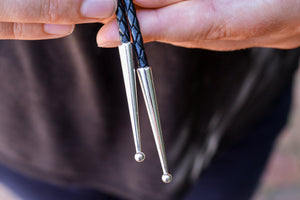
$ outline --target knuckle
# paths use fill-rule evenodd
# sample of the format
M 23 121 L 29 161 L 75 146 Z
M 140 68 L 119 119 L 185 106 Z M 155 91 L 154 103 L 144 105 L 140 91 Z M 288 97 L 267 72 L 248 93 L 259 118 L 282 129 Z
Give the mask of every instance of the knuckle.
M 214 25 L 210 27 L 204 36 L 204 39 L 207 40 L 218 40 L 223 39 L 228 37 L 228 30 L 226 24 L 221 24 L 217 26 L 214 26 Z
M 42 17 L 46 19 L 48 22 L 53 23 L 57 23 L 60 19 L 61 18 L 59 10 L 59 0 L 45 0 L 45 3 L 42 5 L 41 12 Z
M 228 35 L 228 29 L 227 25 L 223 19 L 216 13 L 218 13 L 217 11 L 218 9 L 214 1 L 211 1 L 209 5 L 208 13 L 209 19 L 211 19 L 208 24 L 206 31 L 204 32 L 202 36 L 204 40 L 219 40 L 227 37 Z
M 24 35 L 24 28 L 25 24 L 23 23 L 13 23 L 12 30 L 12 37 L 15 39 L 22 39 Z

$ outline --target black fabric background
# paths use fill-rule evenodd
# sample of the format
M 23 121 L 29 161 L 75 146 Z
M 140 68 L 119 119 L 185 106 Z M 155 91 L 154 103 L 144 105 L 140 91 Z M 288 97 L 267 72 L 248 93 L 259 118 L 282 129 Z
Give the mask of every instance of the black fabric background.
M 133 161 L 134 147 L 120 65 L 118 49 L 103 49 L 96 46 L 95 38 L 100 25 L 79 25 L 73 35 L 63 39 L 40 41 L 0 41 L 0 162 L 21 172 L 39 179 L 59 184 L 68 184 L 95 188 L 128 199 L 177 199 L 183 191 L 183 186 L 192 181 L 202 168 L 198 166 L 195 161 L 198 156 L 205 156 L 206 138 L 215 133 L 224 136 L 221 150 L 237 137 L 241 137 L 244 130 L 257 120 L 269 109 L 269 105 L 291 79 L 298 64 L 299 50 L 250 49 L 231 52 L 215 52 L 198 49 L 188 49 L 171 46 L 166 44 L 152 43 L 145 45 L 149 62 L 153 70 L 169 167 L 174 176 L 174 183 L 166 185 L 160 179 L 162 172 L 141 94 L 139 91 L 142 146 L 147 158 L 142 164 Z

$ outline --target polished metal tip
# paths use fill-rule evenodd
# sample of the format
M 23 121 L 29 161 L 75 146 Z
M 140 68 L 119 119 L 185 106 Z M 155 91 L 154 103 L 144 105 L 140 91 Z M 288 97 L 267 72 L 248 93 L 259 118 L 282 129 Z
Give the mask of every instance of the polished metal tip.
M 137 162 L 143 162 L 145 159 L 145 154 L 142 152 L 137 152 L 134 157 Z
M 172 180 L 172 175 L 168 173 L 169 174 L 163 174 L 162 177 L 162 181 L 165 183 L 170 183 Z
M 162 178 L 163 182 L 167 183 L 171 182 L 172 178 L 172 176 L 168 173 L 168 169 L 167 165 L 166 156 L 163 139 L 162 131 L 160 121 L 158 108 L 155 90 L 153 79 L 152 71 L 150 67 L 146 67 L 142 68 L 138 68 L 137 70 L 140 83 L 145 102 L 153 134 L 157 149 L 162 168 L 164 176 L 163 174 Z
M 133 59 L 132 45 L 129 41 L 129 43 L 124 43 L 121 45 L 119 47 L 120 56 L 125 87 L 128 105 L 131 122 L 132 129 L 136 152 L 135 159 L 137 162 L 141 162 L 144 160 L 145 156 L 141 151 L 140 127 L 139 122 L 138 107 L 137 98 L 136 81 L 136 77 Z

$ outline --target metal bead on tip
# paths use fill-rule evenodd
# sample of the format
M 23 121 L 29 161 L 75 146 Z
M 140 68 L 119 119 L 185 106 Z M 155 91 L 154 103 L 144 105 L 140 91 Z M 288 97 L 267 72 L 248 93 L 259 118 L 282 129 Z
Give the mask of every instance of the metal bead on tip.
M 162 181 L 165 183 L 170 183 L 172 180 L 172 175 L 168 173 L 169 174 L 163 174 L 162 177 Z
M 137 162 L 143 162 L 145 159 L 145 154 L 142 152 L 137 152 L 134 157 Z

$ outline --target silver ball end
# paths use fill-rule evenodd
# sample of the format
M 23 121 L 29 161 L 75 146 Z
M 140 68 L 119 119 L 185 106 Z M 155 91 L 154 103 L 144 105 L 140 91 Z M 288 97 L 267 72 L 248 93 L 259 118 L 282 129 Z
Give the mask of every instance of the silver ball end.
M 169 174 L 163 174 L 162 177 L 162 181 L 165 183 L 170 183 L 172 180 L 172 175 L 168 173 Z
M 143 162 L 145 159 L 145 154 L 143 152 L 140 152 L 136 153 L 134 157 L 137 162 Z

